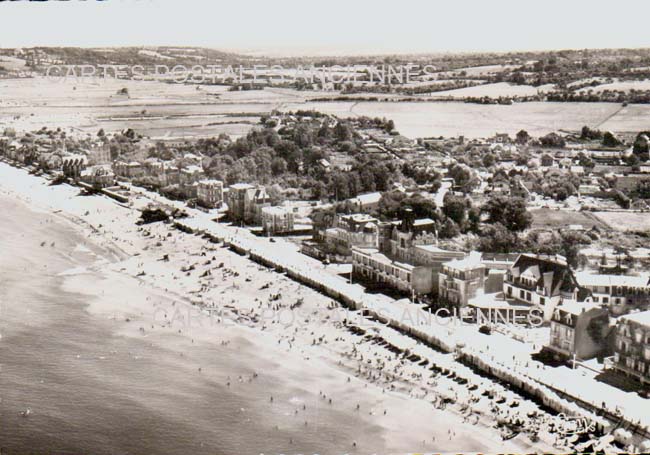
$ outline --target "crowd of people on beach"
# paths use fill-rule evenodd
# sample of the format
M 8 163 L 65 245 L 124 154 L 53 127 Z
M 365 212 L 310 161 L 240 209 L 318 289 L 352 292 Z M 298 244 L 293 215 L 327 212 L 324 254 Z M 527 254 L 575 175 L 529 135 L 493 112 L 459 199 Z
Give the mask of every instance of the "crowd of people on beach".
M 380 332 L 388 330 L 380 324 L 353 331 L 353 322 L 334 317 L 334 312 L 342 309 L 339 303 L 225 248 L 195 236 L 177 234 L 171 225 L 161 223 L 123 229 L 117 237 L 110 225 L 126 223 L 119 216 L 113 216 L 94 228 L 96 235 L 110 235 L 121 249 L 137 255 L 118 263 L 117 267 L 149 285 L 160 287 L 168 294 L 210 316 L 217 310 L 218 317 L 211 320 L 221 323 L 227 319 L 243 325 L 274 333 L 279 345 L 291 351 L 298 351 L 306 360 L 313 356 L 335 356 L 337 367 L 347 372 L 364 387 L 373 386 L 380 388 L 383 393 L 400 393 L 427 402 L 439 410 L 451 411 L 461 417 L 463 423 L 476 426 L 495 427 L 504 440 L 525 434 L 531 446 L 541 439 L 559 449 L 572 449 L 579 439 L 564 434 L 561 421 L 528 399 L 522 397 L 500 384 L 471 372 L 458 363 L 453 364 L 453 354 L 446 354 L 447 358 L 438 368 L 432 359 L 411 361 L 407 350 L 391 351 L 389 341 L 381 338 Z M 336 400 L 334 396 L 321 392 L 324 402 L 333 406 L 349 406 Z M 165 314 L 162 326 L 171 327 L 180 322 Z M 448 367 L 450 362 L 464 372 L 463 378 Z M 391 409 L 367 410 L 371 414 L 387 414 Z M 451 429 L 447 436 L 450 440 L 456 436 Z

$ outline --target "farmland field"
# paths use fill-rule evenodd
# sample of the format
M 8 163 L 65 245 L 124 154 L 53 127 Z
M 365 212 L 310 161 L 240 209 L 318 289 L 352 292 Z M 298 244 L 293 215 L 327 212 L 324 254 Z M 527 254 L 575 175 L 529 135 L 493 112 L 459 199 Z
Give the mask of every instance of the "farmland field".
M 483 75 L 496 74 L 515 69 L 519 66 L 516 65 L 483 65 L 485 66 L 480 66 L 460 68 L 452 71 L 442 72 L 437 74 L 444 75 L 458 75 L 462 72 L 465 72 L 466 75 L 470 77 L 474 77 Z
M 472 138 L 493 136 L 496 132 L 503 132 L 515 135 L 520 129 L 524 129 L 534 136 L 539 136 L 562 129 L 569 130 L 578 130 L 585 125 L 593 126 L 601 123 L 619 111 L 620 105 L 608 103 L 558 103 L 540 102 L 518 103 L 509 106 L 497 105 L 485 105 L 450 102 L 332 102 L 312 102 L 297 104 L 292 103 L 284 106 L 284 110 L 313 109 L 345 117 L 361 115 L 373 117 L 383 117 L 393 119 L 398 130 L 407 137 L 422 137 L 443 136 L 450 137 L 461 135 Z M 650 115 L 650 106 L 634 106 L 639 109 L 636 115 Z M 619 122 L 617 131 L 636 131 L 634 127 L 628 130 L 625 122 Z M 631 116 L 628 121 L 635 124 L 640 120 Z
M 650 212 L 592 212 L 595 216 L 607 224 L 613 229 L 621 231 L 650 231 Z
M 542 208 L 543 209 L 530 210 L 533 217 L 533 228 L 565 228 L 569 225 L 573 224 L 577 225 L 581 225 L 586 229 L 590 229 L 595 226 L 602 228 L 607 228 L 606 224 L 601 220 L 589 212 L 578 212 L 574 211 L 558 210 Z
M 97 82 L 67 80 L 63 83 L 40 77 L 40 79 L 0 79 L 0 128 L 13 127 L 19 130 L 39 129 L 44 126 L 70 128 L 94 135 L 101 127 L 110 132 L 130 127 L 143 134 L 158 137 L 209 137 L 224 132 L 234 135 L 244 134 L 257 123 L 259 115 L 268 113 L 275 109 L 286 111 L 302 109 L 313 109 L 345 118 L 363 115 L 393 119 L 399 132 L 409 137 L 455 136 L 463 135 L 469 138 L 493 136 L 498 131 L 513 135 L 522 128 L 535 137 L 559 130 L 578 130 L 585 125 L 620 132 L 636 132 L 650 127 L 650 105 L 630 105 L 625 107 L 612 103 L 556 103 L 542 102 L 516 103 L 509 106 L 468 104 L 456 102 L 357 102 L 353 101 L 311 102 L 306 100 L 322 96 L 336 96 L 336 91 L 298 91 L 290 89 L 270 88 L 263 90 L 229 92 L 225 86 L 201 86 L 149 81 L 133 81 L 108 79 Z M 122 87 L 128 90 L 128 96 L 116 94 Z
M 628 92 L 632 90 L 643 91 L 650 90 L 650 80 L 634 80 L 630 81 L 618 81 L 611 83 L 599 85 L 595 87 L 588 87 L 578 90 L 578 92 L 586 92 L 590 90 L 595 93 L 599 93 L 606 90 L 615 91 L 623 91 Z
M 486 96 L 493 97 L 532 96 L 544 92 L 552 90 L 555 86 L 551 84 L 536 87 L 525 85 L 515 85 L 504 82 L 487 84 L 477 86 L 458 89 L 435 92 L 433 96 L 449 96 L 458 98 L 469 97 L 482 97 Z

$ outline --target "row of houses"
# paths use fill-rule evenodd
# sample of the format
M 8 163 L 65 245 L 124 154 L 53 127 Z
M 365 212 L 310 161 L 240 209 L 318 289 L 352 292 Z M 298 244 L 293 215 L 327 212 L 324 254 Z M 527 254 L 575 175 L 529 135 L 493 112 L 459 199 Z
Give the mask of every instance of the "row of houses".
M 63 151 L 57 154 L 44 150 L 29 148 L 16 141 L 11 141 L 4 151 L 6 157 L 22 164 L 38 164 L 44 169 L 61 172 L 66 177 L 76 181 L 81 181 L 98 190 L 104 189 L 114 186 L 118 178 L 123 178 L 162 189 L 172 187 L 176 188 L 181 196 L 187 199 L 195 199 L 198 204 L 208 209 L 221 208 L 225 202 L 231 220 L 237 223 L 262 225 L 264 231 L 270 234 L 287 233 L 294 230 L 294 213 L 292 209 L 278 206 L 272 207 L 270 197 L 262 186 L 240 183 L 225 188 L 222 181 L 208 178 L 201 165 L 201 157 L 188 153 L 180 160 L 162 160 L 155 158 L 148 158 L 142 161 L 111 161 L 109 147 L 95 147 L 90 151 L 71 153 Z
M 587 302 L 566 302 L 557 308 L 552 318 L 550 339 L 547 349 L 563 357 L 578 360 L 587 360 L 597 356 L 608 356 L 613 353 L 609 363 L 613 369 L 626 376 L 634 378 L 644 384 L 650 384 L 650 311 L 638 311 L 612 319 L 605 306 Z
M 526 315 L 535 309 L 540 313 L 541 321 L 550 325 L 550 336 L 546 349 L 561 358 L 585 360 L 598 356 L 611 356 L 611 368 L 650 385 L 650 279 L 648 275 L 630 276 L 599 274 L 584 272 L 574 273 L 561 256 L 523 254 L 499 258 L 474 252 L 468 254 L 443 250 L 433 245 L 402 244 L 399 237 L 409 230 L 396 226 L 399 234 L 386 241 L 376 237 L 376 228 L 369 229 L 368 224 L 374 225 L 376 221 L 368 216 L 349 215 L 342 217 L 345 223 L 352 222 L 356 227 L 350 230 L 360 234 L 356 241 L 376 242 L 376 246 L 352 246 L 353 275 L 411 295 L 437 293 L 438 301 L 461 309 L 466 308 L 474 311 L 501 312 L 503 321 L 512 321 L 512 315 Z M 385 247 L 392 239 L 405 248 L 401 257 L 396 251 Z M 426 255 L 415 260 L 416 252 Z
M 582 272 L 574 274 L 562 258 L 521 254 L 503 275 L 502 295 L 492 294 L 491 305 L 474 308 L 494 310 L 538 309 L 550 326 L 550 336 L 546 349 L 558 357 L 577 360 L 587 360 L 597 356 L 611 357 L 610 365 L 614 370 L 638 380 L 644 384 L 650 384 L 650 285 L 649 275 L 635 276 L 607 275 Z M 495 271 L 492 259 L 485 260 L 477 253 L 471 253 L 466 258 L 453 260 L 443 264 L 439 277 L 439 299 L 455 305 L 472 307 L 477 302 L 485 301 L 483 293 L 488 286 L 490 271 Z M 511 320 L 505 314 L 502 320 Z
M 416 219 L 411 209 L 404 209 L 401 220 L 380 223 L 374 218 L 361 214 L 342 216 L 336 228 L 325 232 L 325 243 L 334 241 L 335 246 L 344 250 L 350 249 L 353 275 L 362 280 L 389 286 L 401 292 L 415 296 L 419 295 L 436 294 L 438 290 L 438 275 L 444 262 L 465 257 L 465 252 L 445 250 L 436 246 L 435 222 L 429 218 Z

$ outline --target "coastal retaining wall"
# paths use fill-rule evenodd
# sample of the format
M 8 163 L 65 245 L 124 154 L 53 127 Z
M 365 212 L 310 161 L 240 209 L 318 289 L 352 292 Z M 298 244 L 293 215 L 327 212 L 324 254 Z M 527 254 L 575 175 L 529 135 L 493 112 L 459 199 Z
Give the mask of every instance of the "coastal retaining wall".
M 505 365 L 496 364 L 481 356 L 453 345 L 442 336 L 438 336 L 386 315 L 370 306 L 366 305 L 362 298 L 349 294 L 340 282 L 333 285 L 321 281 L 311 269 L 300 269 L 270 254 L 266 254 L 260 249 L 247 245 L 246 239 L 230 236 L 225 231 L 220 233 L 211 230 L 190 225 L 184 220 L 178 220 L 174 224 L 185 232 L 192 232 L 205 235 L 215 241 L 223 241 L 226 246 L 240 254 L 247 254 L 250 259 L 265 266 L 284 272 L 291 278 L 320 292 L 340 302 L 349 308 L 362 311 L 369 316 L 434 348 L 448 352 L 456 352 L 463 361 L 490 376 L 506 382 L 523 391 L 556 412 L 581 417 L 595 423 L 598 429 L 603 432 L 611 429 L 611 423 L 590 411 L 601 411 L 576 397 L 570 397 L 572 401 L 562 398 L 551 389 L 531 378 L 516 372 Z M 579 401 L 584 407 L 580 407 L 574 401 Z

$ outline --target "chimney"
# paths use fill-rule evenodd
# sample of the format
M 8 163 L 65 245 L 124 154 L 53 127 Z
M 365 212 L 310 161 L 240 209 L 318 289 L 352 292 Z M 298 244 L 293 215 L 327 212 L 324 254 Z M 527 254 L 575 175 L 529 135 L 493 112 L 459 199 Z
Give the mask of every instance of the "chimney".
M 403 213 L 402 217 L 401 230 L 404 232 L 411 232 L 413 228 L 415 216 L 413 210 L 410 208 L 405 208 L 402 213 Z

